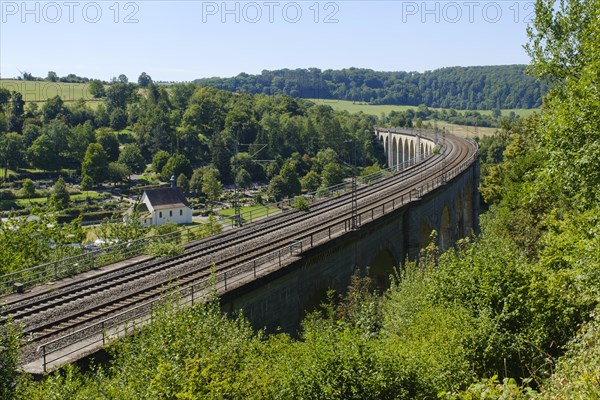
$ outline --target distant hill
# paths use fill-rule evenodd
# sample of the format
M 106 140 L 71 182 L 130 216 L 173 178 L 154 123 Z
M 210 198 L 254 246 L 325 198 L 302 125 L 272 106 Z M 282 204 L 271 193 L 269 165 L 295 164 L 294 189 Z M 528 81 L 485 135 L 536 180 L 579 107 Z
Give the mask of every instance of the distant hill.
M 322 71 L 316 68 L 305 69 L 264 71 L 259 75 L 251 75 L 242 73 L 235 77 L 198 79 L 193 83 L 236 92 L 261 93 L 272 95 L 282 93 L 293 97 L 308 98 L 333 99 L 367 102 L 373 104 L 411 105 L 416 106 L 424 104 L 429 107 L 474 110 L 537 108 L 541 106 L 541 98 L 547 89 L 546 85 L 527 74 L 525 65 L 503 65 L 496 66 L 450 67 L 422 73 L 414 72 L 385 72 L 354 68 Z

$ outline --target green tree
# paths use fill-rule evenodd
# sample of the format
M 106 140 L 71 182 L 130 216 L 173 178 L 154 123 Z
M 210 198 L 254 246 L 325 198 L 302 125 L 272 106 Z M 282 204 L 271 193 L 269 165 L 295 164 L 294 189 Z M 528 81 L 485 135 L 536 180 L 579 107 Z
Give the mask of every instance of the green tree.
M 95 183 L 100 183 L 104 181 L 108 178 L 108 162 L 109 164 L 108 156 L 102 146 L 97 143 L 93 143 L 88 146 L 82 165 L 82 175 L 90 177 Z
M 19 354 L 22 343 L 19 332 L 21 328 L 9 319 L 0 325 L 0 360 L 3 360 L 0 363 L 0 398 L 5 399 L 13 399 L 17 394 L 18 386 L 18 382 L 20 375 L 18 368 L 20 359 Z
M 70 195 L 67 189 L 66 184 L 63 178 L 59 177 L 55 183 L 52 189 L 50 200 L 51 204 L 55 205 L 59 209 L 63 209 L 68 207 L 70 202 Z
M 36 193 L 35 186 L 32 180 L 28 178 L 27 177 L 23 183 L 21 191 L 22 191 L 22 195 L 26 197 L 27 199 L 31 199 L 31 197 L 34 197 Z
M 8 126 L 6 118 L 3 112 L 0 112 L 0 134 L 6 133 L 7 132 L 7 128 Z
M 77 125 L 71 129 L 71 134 L 67 137 L 68 147 L 68 151 L 69 157 L 75 160 L 82 160 L 89 144 L 96 141 L 94 129 L 92 122 L 89 119 L 82 124 Z
M 190 189 L 190 182 L 186 175 L 182 173 L 181 172 L 177 178 L 177 179 L 176 183 L 178 188 L 180 188 L 184 193 L 188 193 Z
M 275 175 L 279 174 L 280 168 L 279 164 L 274 160 L 268 163 L 266 170 L 266 176 L 268 179 L 272 179 Z
M 32 218 L 26 219 L 19 217 L 9 217 L 2 221 L 2 229 L 0 229 L 0 260 L 0 274 L 7 274 L 55 260 L 78 254 L 81 250 L 71 247 L 70 243 L 82 242 L 85 236 L 78 219 L 69 224 L 62 224 L 57 222 L 57 213 L 50 213 L 43 209 L 35 208 L 31 212 Z M 48 246 L 48 243 L 53 243 L 53 246 Z
M 91 80 L 89 84 L 89 90 L 91 95 L 95 98 L 100 98 L 105 96 L 106 92 L 103 85 L 102 81 L 98 80 Z
M 336 162 L 330 162 L 324 166 L 322 174 L 322 186 L 326 188 L 342 183 L 345 176 L 344 170 L 341 165 Z
M 13 92 L 11 98 L 10 105 L 7 116 L 8 117 L 7 124 L 7 130 L 10 132 L 22 133 L 23 121 L 24 105 L 25 103 L 20 92 Z
M 597 189 L 600 182 L 600 168 L 598 168 L 600 157 L 600 122 L 596 110 L 600 107 L 599 88 L 600 59 L 598 55 L 598 25 L 600 21 L 600 3 L 594 0 L 577 0 L 561 2 L 557 4 L 548 0 L 537 0 L 535 7 L 535 18 L 532 25 L 528 30 L 530 41 L 526 48 L 532 59 L 531 71 L 541 78 L 548 80 L 553 84 L 545 102 L 545 111 L 541 119 L 541 139 L 549 162 L 545 173 L 551 181 L 550 186 L 562 188 L 563 194 L 573 206 L 582 209 L 591 204 L 600 204 L 600 194 Z
M 27 151 L 27 155 L 31 163 L 36 167 L 46 170 L 57 170 L 76 161 L 69 159 L 69 146 L 68 139 L 71 134 L 69 127 L 63 122 L 58 120 L 54 120 L 42 126 L 40 136 L 34 140 L 32 144 Z
M 127 116 L 126 112 L 122 109 L 118 108 L 116 108 L 111 112 L 110 117 L 110 128 L 116 131 L 118 131 L 124 129 L 127 125 Z
M 301 184 L 296 171 L 294 163 L 286 163 L 281 169 L 280 174 L 285 186 L 285 193 L 286 197 L 291 197 L 295 195 L 300 194 L 301 190 Z
M 107 176 L 108 180 L 114 183 L 123 182 L 127 180 L 131 173 L 126 164 L 118 162 L 109 162 L 107 169 Z
M 5 110 L 8 104 L 11 97 L 11 91 L 3 87 L 1 88 L 0 89 L 0 115 Z
M 230 161 L 232 152 L 230 148 L 233 148 L 233 138 L 229 136 L 226 132 L 220 132 L 213 136 L 211 143 L 211 150 L 212 164 L 219 170 L 219 174 L 222 180 L 227 183 L 233 182 L 231 171 L 231 166 Z
M 96 130 L 96 142 L 102 146 L 106 153 L 108 157 L 109 161 L 117 161 L 119 156 L 119 143 L 117 137 L 115 133 L 112 129 L 106 128 L 101 128 Z
M 246 169 L 242 168 L 240 168 L 236 177 L 236 184 L 237 184 L 239 188 L 249 188 L 252 183 L 252 178 L 250 174 Z
M 46 122 L 50 121 L 65 113 L 66 109 L 63 101 L 59 95 L 49 99 L 42 107 L 42 114 Z
M 31 146 L 27 150 L 27 157 L 31 164 L 36 167 L 45 170 L 56 170 L 60 168 L 60 158 L 52 149 L 54 144 L 47 135 L 42 135 L 35 139 Z
M 277 202 L 281 201 L 286 195 L 287 191 L 287 186 L 281 175 L 275 175 L 271 180 L 268 187 L 267 192 L 272 199 Z
M 316 165 L 320 173 L 323 169 L 327 164 L 334 163 L 338 161 L 338 154 L 334 150 L 330 148 L 325 148 L 327 149 L 321 150 L 317 153 L 316 160 Z
M 144 72 L 142 72 L 139 77 L 138 80 L 138 85 L 142 88 L 146 88 L 152 81 L 151 77 Z
M 190 188 L 189 188 L 192 193 L 198 194 L 202 193 L 202 191 L 203 177 L 205 169 L 203 168 L 196 168 L 193 172 L 190 181 Z
M 115 108 L 119 108 L 125 110 L 128 104 L 136 100 L 136 85 L 122 82 L 111 83 L 106 91 L 106 106 L 109 112 L 112 112 Z
M 125 219 L 123 223 L 115 223 L 107 219 L 103 221 L 97 230 L 97 236 L 104 242 L 106 246 L 110 246 L 116 243 L 125 243 L 129 241 L 133 241 L 145 237 L 149 230 L 149 228 L 142 225 L 141 221 L 138 217 L 137 213 L 135 213 L 129 218 Z
M 251 154 L 244 152 L 238 153 L 238 158 L 237 162 L 238 166 L 238 172 L 242 169 L 246 170 L 249 173 L 251 181 L 257 182 L 265 179 L 265 172 L 262 166 L 257 161 L 252 158 Z M 230 163 L 232 173 L 235 172 L 235 158 L 231 157 Z
M 192 168 L 190 163 L 188 159 L 182 154 L 175 154 L 168 159 L 161 172 L 161 177 L 164 181 L 168 181 L 172 176 L 177 176 L 182 173 L 187 176 L 191 176 L 192 172 Z
M 308 202 L 304 196 L 297 196 L 294 200 L 293 207 L 300 211 L 309 211 L 310 207 Z
M 90 190 L 93 188 L 93 184 L 94 184 L 93 180 L 90 176 L 86 175 L 83 175 L 81 183 L 81 189 L 84 190 Z
M 48 71 L 48 73 L 46 79 L 47 80 L 51 82 L 57 82 L 58 80 L 58 75 L 53 71 Z
M 5 134 L 0 134 L 0 160 L 4 169 L 4 177 L 6 180 L 8 168 L 16 168 L 22 165 L 25 152 L 22 136 L 16 133 L 9 133 Z
M 160 150 L 156 152 L 152 158 L 152 167 L 154 171 L 160 174 L 164 166 L 170 158 L 170 154 L 164 150 Z
M 315 191 L 320 187 L 321 183 L 321 179 L 318 174 L 314 171 L 309 171 L 301 180 L 301 184 L 302 188 L 308 192 L 313 192 Z
M 202 179 L 202 191 L 206 196 L 208 201 L 213 202 L 217 201 L 220 197 L 223 191 L 222 185 L 219 179 L 218 180 L 219 172 L 214 168 L 207 168 L 204 172 Z
M 142 155 L 137 145 L 131 143 L 123 146 L 120 154 L 118 160 L 121 163 L 126 165 L 131 172 L 137 174 L 143 172 L 146 166 L 144 157 Z
M 103 102 L 97 106 L 97 107 L 94 114 L 94 121 L 96 126 L 99 127 L 108 127 L 110 123 L 110 117 L 106 107 Z

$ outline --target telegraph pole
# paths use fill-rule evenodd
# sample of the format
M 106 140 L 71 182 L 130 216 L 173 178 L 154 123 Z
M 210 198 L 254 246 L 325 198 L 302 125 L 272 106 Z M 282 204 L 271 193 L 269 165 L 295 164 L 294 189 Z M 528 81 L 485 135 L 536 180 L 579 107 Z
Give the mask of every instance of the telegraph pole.
M 239 150 L 239 129 L 236 129 L 236 137 L 234 151 L 234 212 L 234 218 L 235 226 L 241 226 L 241 209 L 239 201 L 239 191 L 237 179 L 239 166 L 238 156 Z
M 267 162 L 273 160 L 257 160 L 253 158 L 262 150 L 268 146 L 265 144 L 247 144 L 239 142 L 239 127 L 236 131 L 236 137 L 234 147 L 234 214 L 234 226 L 242 227 L 241 206 L 239 197 L 240 193 L 237 179 L 239 171 L 239 146 L 259 146 L 258 150 L 254 151 L 250 156 L 257 162 Z

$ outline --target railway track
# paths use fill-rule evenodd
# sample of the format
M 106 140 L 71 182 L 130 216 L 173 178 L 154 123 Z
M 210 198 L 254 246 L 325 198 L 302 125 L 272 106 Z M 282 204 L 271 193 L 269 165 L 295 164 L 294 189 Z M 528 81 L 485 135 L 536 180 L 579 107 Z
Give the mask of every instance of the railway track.
M 219 272 L 226 271 L 242 263 L 286 246 L 292 241 L 348 219 L 352 212 L 350 193 L 335 199 L 329 199 L 313 204 L 309 213 L 291 212 L 276 215 L 265 220 L 194 242 L 188 246 L 184 255 L 167 260 L 154 260 L 131 264 L 125 268 L 63 286 L 58 290 L 50 290 L 31 296 L 24 295 L 5 304 L 1 318 L 11 317 L 15 322 L 22 324 L 30 343 L 24 349 L 25 360 L 37 345 L 86 326 L 141 303 L 154 299 L 167 291 L 205 279 L 211 274 L 213 264 Z M 436 178 L 468 159 L 473 153 L 471 144 L 454 138 L 450 138 L 445 141 L 441 154 L 432 156 L 428 161 L 414 166 L 374 184 L 359 188 L 357 192 L 359 214 L 371 210 L 388 200 L 390 196 L 403 196 L 426 181 Z

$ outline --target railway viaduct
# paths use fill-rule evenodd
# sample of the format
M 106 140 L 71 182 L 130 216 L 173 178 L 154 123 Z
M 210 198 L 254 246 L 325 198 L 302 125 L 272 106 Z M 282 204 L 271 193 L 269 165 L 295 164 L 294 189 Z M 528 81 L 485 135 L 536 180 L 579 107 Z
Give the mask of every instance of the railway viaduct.
M 256 328 L 280 329 L 294 334 L 306 311 L 318 306 L 325 298 L 326 290 L 333 289 L 339 293 L 345 292 L 354 273 L 369 274 L 382 289 L 389 285 L 389 276 L 394 273 L 394 267 L 400 267 L 404 260 L 417 258 L 421 248 L 427 245 L 432 230 L 438 231 L 438 245 L 443 250 L 450 248 L 458 239 L 479 231 L 479 163 L 476 156 L 473 162 L 459 174 L 448 179 L 439 187 L 422 195 L 417 191 L 413 192 L 413 200 L 380 218 L 367 222 L 339 237 L 304 253 L 303 257 L 282 269 L 235 290 L 225 293 L 222 299 L 226 311 L 242 310 Z M 374 133 L 384 148 L 389 166 L 393 169 L 405 168 L 439 151 L 436 135 L 424 136 L 410 129 L 378 129 Z
M 354 274 L 369 275 L 383 288 L 389 284 L 389 276 L 407 259 L 416 259 L 421 248 L 428 244 L 431 231 L 437 230 L 440 249 L 447 250 L 458 239 L 478 231 L 478 202 L 479 166 L 477 145 L 464 139 L 403 129 L 378 129 L 374 133 L 387 155 L 388 170 L 366 179 L 351 193 L 341 188 L 333 196 L 314 202 L 309 212 L 291 211 L 277 214 L 256 223 L 232 229 L 189 243 L 185 254 L 167 259 L 140 258 L 128 260 L 47 285 L 38 285 L 29 292 L 3 298 L 6 314 L 16 316 L 15 321 L 25 321 L 31 340 L 23 349 L 25 372 L 41 373 L 96 353 L 111 341 L 127 335 L 152 320 L 154 307 L 165 301 L 174 301 L 183 307 L 202 301 L 211 293 L 219 293 L 223 310 L 231 313 L 241 309 L 254 326 L 272 331 L 280 329 L 295 335 L 305 312 L 322 303 L 329 288 L 344 293 Z M 41 267 L 33 269 L 39 275 L 53 273 Z M 73 266 L 73 260 L 67 259 L 66 266 Z M 91 257 L 83 253 L 81 262 Z M 59 264 L 52 265 L 55 276 Z

